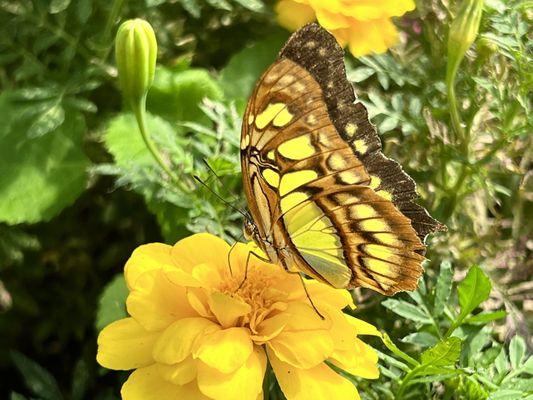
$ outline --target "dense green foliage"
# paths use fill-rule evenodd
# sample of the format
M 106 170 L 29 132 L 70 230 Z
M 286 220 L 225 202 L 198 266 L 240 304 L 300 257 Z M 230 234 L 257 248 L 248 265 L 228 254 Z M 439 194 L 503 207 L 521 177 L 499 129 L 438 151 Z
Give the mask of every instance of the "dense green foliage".
M 172 243 L 192 232 L 209 231 L 230 240 L 241 240 L 242 218 L 193 180 L 196 174 L 215 192 L 238 206 L 246 207 L 241 185 L 238 149 L 242 112 L 256 79 L 273 60 L 288 34 L 276 25 L 271 2 L 256 0 L 76 0 L 22 0 L 0 2 L 0 251 L 0 397 L 58 399 L 116 399 L 125 374 L 105 372 L 95 361 L 97 330 L 125 314 L 122 267 L 136 245 L 154 241 Z M 462 61 L 454 81 L 446 81 L 448 32 L 461 1 L 419 0 L 416 11 L 396 21 L 402 32 L 402 43 L 384 55 L 355 58 L 347 54 L 347 74 L 381 134 L 385 154 L 398 160 L 417 182 L 423 205 L 450 230 L 431 238 L 426 273 L 417 291 L 387 299 L 367 291 L 354 290 L 358 315 L 388 333 L 390 340 L 372 342 L 380 352 L 382 377 L 375 381 L 354 379 L 365 399 L 506 399 L 533 398 L 531 345 L 532 215 L 532 125 L 530 109 L 533 70 L 528 32 L 533 17 L 530 0 L 486 0 L 478 36 Z M 120 22 L 137 16 L 151 22 L 159 44 L 158 68 L 147 100 L 149 133 L 178 179 L 174 182 L 156 163 L 143 142 L 133 115 L 122 105 L 113 58 L 113 37 Z M 271 382 L 271 398 L 282 398 L 275 382 Z M 459 131 L 450 111 L 455 105 L 459 115 Z

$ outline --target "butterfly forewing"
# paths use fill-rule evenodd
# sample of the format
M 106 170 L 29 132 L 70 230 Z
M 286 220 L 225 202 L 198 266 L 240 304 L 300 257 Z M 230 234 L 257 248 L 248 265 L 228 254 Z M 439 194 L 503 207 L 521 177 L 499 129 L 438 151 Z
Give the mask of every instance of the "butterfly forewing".
M 256 239 L 272 260 L 290 269 L 300 270 L 335 287 L 364 286 L 385 294 L 414 289 L 421 274 L 424 246 L 422 241 L 427 234 L 442 227 L 412 200 L 417 197 L 413 180 L 405 174 L 397 163 L 383 156 L 379 139 L 361 102 L 356 104 L 353 89 L 346 78 L 342 51 L 331 35 L 315 24 L 310 24 L 294 34 L 282 50 L 278 59 L 261 77 L 249 101 L 243 122 L 241 141 L 241 159 L 244 186 L 250 210 L 258 231 Z

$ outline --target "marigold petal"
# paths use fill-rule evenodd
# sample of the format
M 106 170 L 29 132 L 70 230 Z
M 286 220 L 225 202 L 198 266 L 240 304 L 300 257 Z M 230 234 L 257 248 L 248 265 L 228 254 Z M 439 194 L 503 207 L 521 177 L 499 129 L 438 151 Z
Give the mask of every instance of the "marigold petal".
M 215 264 L 210 264 L 202 263 L 194 267 L 191 274 L 197 281 L 201 283 L 201 287 L 208 288 L 215 288 L 219 286 L 222 280 L 221 275 L 218 269 Z
M 203 363 L 199 363 L 198 368 L 198 386 L 203 393 L 213 399 L 236 400 L 256 400 L 262 392 L 262 385 L 266 367 L 266 356 L 263 349 L 258 346 L 254 346 L 254 349 L 242 366 L 232 373 L 226 374 Z
M 350 32 L 348 46 L 351 53 L 355 56 L 362 56 L 372 53 L 379 54 L 384 52 L 390 47 L 396 44 L 398 39 L 398 35 L 395 27 L 391 21 L 387 19 L 378 19 L 367 21 L 355 21 L 350 27 Z
M 315 10 L 316 12 L 317 21 L 326 29 L 328 30 L 344 28 L 348 28 L 350 26 L 350 22 L 348 18 L 341 14 L 335 13 L 330 12 L 327 8 L 320 7 Z
M 340 376 L 324 363 L 322 363 L 310 369 L 300 369 L 282 361 L 269 349 L 267 349 L 268 358 L 276 376 L 278 382 L 285 396 L 289 400 L 328 400 L 332 399 L 339 400 L 347 400 L 360 399 L 356 387 L 348 380 Z
M 329 361 L 333 363 L 336 366 L 353 375 L 369 379 L 375 379 L 379 377 L 379 371 L 377 363 L 378 359 L 376 351 L 370 346 L 358 339 L 356 339 L 351 350 L 336 350 L 332 355 Z
M 171 248 L 171 257 L 175 265 L 179 266 L 184 272 L 192 273 L 194 267 L 200 264 L 211 264 L 217 266 L 221 265 L 227 269 L 227 256 L 230 246 L 223 240 L 211 234 L 205 233 L 199 233 L 180 240 Z
M 344 314 L 344 316 L 351 325 L 355 327 L 357 335 L 371 335 L 381 337 L 381 333 L 378 331 L 376 327 L 364 321 L 347 314 Z
M 310 6 L 291 0 L 281 0 L 276 4 L 275 9 L 277 16 L 278 23 L 283 27 L 292 31 L 296 30 L 306 24 L 315 20 L 315 12 Z
M 114 322 L 104 328 L 100 333 L 97 340 L 98 346 L 97 360 L 99 364 L 109 369 L 122 370 L 127 370 L 147 366 L 154 362 L 152 355 L 152 349 L 159 334 L 146 331 L 141 325 L 132 318 L 126 318 Z
M 342 309 L 348 306 L 353 309 L 356 308 L 352 297 L 349 291 L 345 289 L 336 289 L 329 285 L 310 279 L 306 279 L 305 284 L 310 297 L 315 305 L 319 307 L 322 304 L 338 309 Z M 289 300 L 300 300 L 305 302 L 309 301 L 300 280 L 298 289 L 290 291 L 290 295 Z
M 203 400 L 210 400 L 205 396 L 200 392 L 196 380 L 184 385 L 176 385 L 167 381 L 159 374 L 157 365 L 153 365 L 145 368 L 138 369 L 132 373 L 122 387 L 121 392 L 122 400 L 173 400 L 180 399 Z
M 204 318 L 185 318 L 175 322 L 166 329 L 160 336 L 154 345 L 153 354 L 153 358 L 158 362 L 166 364 L 175 364 L 183 361 L 193 352 L 198 339 L 203 335 L 214 331 L 220 329 L 218 325 Z
M 306 369 L 314 367 L 328 358 L 332 353 L 334 349 L 334 343 L 328 330 L 317 330 L 313 331 L 289 332 L 282 332 L 273 339 L 268 342 L 268 345 L 273 351 L 279 359 L 296 367 Z
M 259 324 L 257 326 L 257 333 L 251 336 L 253 341 L 257 343 L 262 344 L 274 338 L 281 333 L 289 322 L 290 315 L 286 313 L 281 313 L 273 316 L 269 318 L 265 319 Z
M 172 247 L 162 243 L 150 243 L 138 247 L 133 252 L 126 264 L 124 271 L 127 285 L 130 289 L 134 287 L 135 282 L 140 275 L 147 271 L 155 269 L 159 269 L 166 265 L 167 266 L 174 266 L 170 254 Z
M 197 365 L 198 361 L 195 360 L 190 356 L 181 362 L 176 364 L 170 365 L 158 363 L 157 368 L 160 375 L 167 381 L 177 385 L 183 385 L 188 383 L 195 379 L 197 375 Z
M 209 298 L 208 302 L 211 310 L 223 328 L 227 328 L 236 325 L 237 320 L 251 311 L 251 306 L 247 303 L 241 300 L 219 292 L 213 292 Z
M 176 285 L 170 281 L 162 270 L 152 270 L 144 273 L 137 278 L 134 288 L 127 298 L 127 305 L 128 313 L 138 321 L 146 329 L 150 331 L 161 331 L 177 320 L 183 318 L 197 316 L 196 311 L 190 306 L 186 296 L 186 292 L 185 288 Z
M 209 296 L 204 288 L 188 288 L 186 296 L 192 308 L 200 315 L 205 318 L 212 319 L 214 316 L 209 307 Z
M 199 359 L 209 366 L 217 369 L 223 373 L 231 373 L 243 365 L 251 354 L 253 347 L 248 328 L 234 327 L 232 328 L 216 331 L 204 336 L 199 343 L 197 350 L 193 354 L 194 357 Z

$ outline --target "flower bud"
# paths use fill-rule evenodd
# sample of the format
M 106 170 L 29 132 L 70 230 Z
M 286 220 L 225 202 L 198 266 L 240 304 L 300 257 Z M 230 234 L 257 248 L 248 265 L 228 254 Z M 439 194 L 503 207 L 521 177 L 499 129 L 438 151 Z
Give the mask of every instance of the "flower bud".
M 449 29 L 448 44 L 448 67 L 454 69 L 458 66 L 465 54 L 476 38 L 477 36 L 483 9 L 484 0 L 463 0 L 459 10 Z
M 132 19 L 124 22 L 119 28 L 116 36 L 115 53 L 120 85 L 123 92 L 124 97 L 133 107 L 140 102 L 144 102 L 148 91 L 153 82 L 155 70 L 157 54 L 157 44 L 154 32 L 150 24 L 144 20 L 138 19 Z

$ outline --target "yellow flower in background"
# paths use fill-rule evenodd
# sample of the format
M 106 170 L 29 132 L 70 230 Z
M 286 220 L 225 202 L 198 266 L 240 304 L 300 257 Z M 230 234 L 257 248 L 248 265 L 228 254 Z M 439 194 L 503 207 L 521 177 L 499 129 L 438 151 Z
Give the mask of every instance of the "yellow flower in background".
M 377 353 L 360 339 L 359 335 L 380 335 L 374 327 L 340 311 L 347 306 L 354 307 L 350 293 L 315 281 L 306 281 L 309 293 L 324 319 L 320 318 L 310 305 L 299 277 L 288 273 L 278 266 L 260 261 L 254 256 L 249 257 L 247 278 L 243 282 L 250 246 L 238 243 L 233 249 L 224 241 L 210 234 L 198 234 L 182 240 L 173 246 L 157 243 L 142 246 L 134 251 L 125 268 L 125 277 L 130 292 L 126 302 L 130 317 L 111 323 L 99 334 L 97 360 L 104 367 L 117 370 L 135 370 L 122 387 L 122 398 L 126 400 L 231 399 L 262 399 L 262 382 L 269 362 L 284 393 L 288 400 L 327 399 L 359 399 L 357 389 L 350 381 L 335 372 L 325 361 L 357 376 L 378 378 Z
M 296 30 L 307 23 L 317 20 L 323 27 L 333 34 L 342 47 L 348 47 L 353 56 L 361 56 L 373 53 L 382 53 L 398 42 L 398 33 L 390 18 L 400 16 L 414 9 L 415 5 L 413 0 L 280 0 L 276 5 L 275 9 L 278 16 L 278 21 L 280 25 L 290 30 Z

